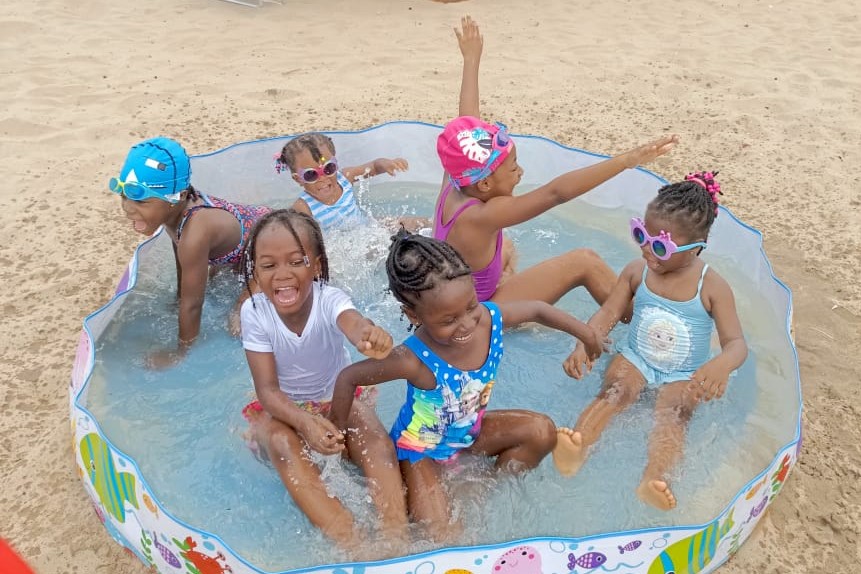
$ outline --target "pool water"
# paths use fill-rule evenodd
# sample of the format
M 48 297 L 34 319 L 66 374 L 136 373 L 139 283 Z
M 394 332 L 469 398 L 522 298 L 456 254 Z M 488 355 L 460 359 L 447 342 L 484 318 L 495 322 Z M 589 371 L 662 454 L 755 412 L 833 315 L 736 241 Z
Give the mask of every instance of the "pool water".
M 252 383 L 240 342 L 226 332 L 226 317 L 240 289 L 237 277 L 223 272 L 209 283 L 200 339 L 181 365 L 163 372 L 148 371 L 143 361 L 146 354 L 176 341 L 175 277 L 169 240 L 162 235 L 140 262 L 138 283 L 96 344 L 96 363 L 85 404 L 116 447 L 135 459 L 152 493 L 170 513 L 188 524 L 217 535 L 246 560 L 265 570 L 283 570 L 347 560 L 294 506 L 273 468 L 256 461 L 241 438 L 246 425 L 240 411 L 250 398 Z M 536 470 L 518 477 L 494 477 L 487 460 L 465 459 L 450 472 L 457 513 L 467 527 L 461 545 L 480 545 L 540 536 L 581 536 L 647 527 L 705 523 L 717 515 L 747 481 L 769 464 L 775 452 L 794 436 L 795 393 L 786 386 L 795 362 L 785 344 L 782 319 L 771 315 L 755 289 L 733 274 L 732 262 L 705 252 L 703 256 L 732 284 L 751 352 L 722 399 L 699 406 L 690 425 L 685 454 L 671 481 L 680 506 L 668 514 L 643 505 L 634 494 L 644 465 L 655 397 L 652 391 L 610 425 L 580 473 L 570 480 L 559 477 L 549 456 Z M 569 335 L 529 325 L 506 333 L 505 354 L 490 408 L 527 408 L 548 414 L 559 426 L 570 426 L 596 394 L 611 353 L 603 356 L 591 374 L 579 382 L 566 376 L 560 367 L 575 343 Z M 604 210 L 576 203 L 508 231 L 519 251 L 519 269 L 574 248 L 588 246 L 599 252 L 617 272 L 640 251 L 628 238 L 629 212 Z M 385 290 L 384 260 L 391 232 L 380 225 L 326 236 L 333 284 L 349 291 L 358 307 L 400 341 L 408 335 L 397 304 Z M 361 201 L 378 219 L 406 214 L 430 215 L 436 190 L 425 184 L 384 184 L 375 184 Z M 325 481 L 365 525 L 375 516 L 360 473 L 336 457 L 320 457 Z M 405 381 L 382 384 L 376 408 L 384 426 L 390 427 L 405 395 Z M 585 321 L 598 308 L 582 288 L 568 295 L 557 305 Z M 435 548 L 430 542 L 417 540 L 411 549 L 416 552 Z M 615 341 L 625 337 L 627 327 L 619 326 L 610 335 Z M 273 198 L 269 205 L 290 205 L 282 198 Z

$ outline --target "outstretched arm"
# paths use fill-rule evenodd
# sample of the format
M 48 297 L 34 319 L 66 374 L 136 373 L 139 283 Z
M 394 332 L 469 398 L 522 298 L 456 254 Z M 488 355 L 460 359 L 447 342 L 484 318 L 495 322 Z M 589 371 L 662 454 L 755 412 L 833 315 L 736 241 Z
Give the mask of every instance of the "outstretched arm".
M 628 264 L 623 270 L 607 299 L 598 311 L 589 319 L 588 324 L 595 329 L 601 340 L 605 341 L 609 333 L 622 317 L 632 300 L 642 274 L 644 262 L 641 258 Z M 576 348 L 566 360 L 563 367 L 565 371 L 569 376 L 580 379 L 591 370 L 594 360 L 588 353 L 583 344 L 578 342 Z
M 543 301 L 530 300 L 499 303 L 504 325 L 509 326 L 517 325 L 527 322 L 536 322 L 551 328 L 569 333 L 578 339 L 585 347 L 589 358 L 593 360 L 598 358 L 604 350 L 604 340 L 594 328 L 586 324 L 567 313 Z
M 705 401 L 722 397 L 726 389 L 730 374 L 742 364 L 747 356 L 748 350 L 736 309 L 732 291 L 728 283 L 714 271 L 708 270 L 703 285 L 703 295 L 710 304 L 710 313 L 714 319 L 721 346 L 721 352 L 698 369 L 692 377 L 693 381 L 701 384 Z
M 393 340 L 390 334 L 354 309 L 349 309 L 338 315 L 337 322 L 339 328 L 358 351 L 371 358 L 382 359 L 389 355 L 393 345 Z
M 349 181 L 353 181 L 365 175 L 372 177 L 378 175 L 386 173 L 393 177 L 398 172 L 406 172 L 409 166 L 407 160 L 402 158 L 378 158 L 370 162 L 356 166 L 353 166 L 342 169 L 341 172 Z
M 654 141 L 588 167 L 572 171 L 559 176 L 543 186 L 525 194 L 494 197 L 478 207 L 470 210 L 468 216 L 473 224 L 491 230 L 496 230 L 522 223 L 531 219 L 556 206 L 580 196 L 622 172 L 653 160 L 671 151 L 679 141 L 678 135 L 665 135 Z
M 342 370 L 338 376 L 333 393 L 331 413 L 329 418 L 338 429 L 346 429 L 348 418 L 357 387 L 374 385 L 394 380 L 403 379 L 413 382 L 420 379 L 422 365 L 409 349 L 401 345 L 394 348 L 386 358 L 381 360 L 369 359 L 354 363 Z M 429 388 L 433 388 L 435 381 L 431 381 Z M 427 375 L 433 377 L 428 370 Z
M 459 116 L 471 116 L 480 118 L 479 101 L 479 68 L 483 45 L 483 38 L 480 32 L 478 24 L 472 20 L 470 16 L 464 16 L 461 21 L 461 29 L 455 28 L 454 29 L 463 58 L 462 78 L 459 101 Z

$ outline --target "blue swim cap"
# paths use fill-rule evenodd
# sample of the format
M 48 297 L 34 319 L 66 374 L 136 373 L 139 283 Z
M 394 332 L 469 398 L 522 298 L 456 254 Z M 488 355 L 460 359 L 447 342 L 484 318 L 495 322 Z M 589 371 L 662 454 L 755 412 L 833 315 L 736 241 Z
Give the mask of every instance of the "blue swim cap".
M 189 157 L 183 147 L 177 141 L 164 137 L 158 137 L 143 141 L 131 148 L 118 178 L 124 183 L 135 182 L 142 184 L 152 192 L 156 193 L 166 201 L 174 203 L 179 199 L 179 194 L 190 186 L 191 169 Z

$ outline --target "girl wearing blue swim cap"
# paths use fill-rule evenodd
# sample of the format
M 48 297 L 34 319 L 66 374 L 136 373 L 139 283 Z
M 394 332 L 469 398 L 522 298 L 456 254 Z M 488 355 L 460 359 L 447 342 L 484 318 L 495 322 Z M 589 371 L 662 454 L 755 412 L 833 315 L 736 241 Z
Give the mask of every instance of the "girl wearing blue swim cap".
M 186 353 L 200 332 L 201 314 L 210 267 L 230 267 L 236 271 L 248 236 L 255 221 L 270 211 L 268 207 L 239 205 L 200 192 L 191 186 L 191 167 L 188 155 L 179 143 L 169 138 L 159 137 L 143 141 L 131 148 L 119 176 L 110 179 L 109 188 L 121 196 L 121 206 L 136 232 L 149 236 L 163 227 L 173 242 L 177 274 L 177 296 L 179 303 L 179 333 L 176 345 L 153 353 L 146 359 L 151 368 L 165 368 L 178 362 Z M 230 329 L 235 335 L 239 331 L 238 308 L 245 296 L 241 294 L 230 320 Z

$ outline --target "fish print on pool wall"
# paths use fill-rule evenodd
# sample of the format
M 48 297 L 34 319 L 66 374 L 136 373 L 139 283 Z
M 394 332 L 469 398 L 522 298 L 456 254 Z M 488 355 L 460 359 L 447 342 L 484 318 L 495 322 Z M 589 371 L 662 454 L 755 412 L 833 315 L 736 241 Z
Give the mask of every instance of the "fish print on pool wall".
M 655 559 L 648 570 L 648 574 L 696 574 L 702 571 L 711 561 L 715 555 L 719 543 L 734 526 L 733 516 L 734 508 L 728 514 L 723 524 L 719 526 L 719 520 L 712 521 L 705 529 L 694 535 L 683 539 L 672 544 Z
M 542 568 L 541 557 L 537 550 L 531 546 L 518 546 L 508 551 L 497 559 L 492 568 L 491 574 L 542 574 Z
M 109 447 L 97 433 L 89 433 L 83 437 L 79 444 L 80 452 L 85 471 L 106 512 L 117 519 L 120 523 L 124 523 L 126 514 L 125 502 L 130 502 L 137 510 L 139 506 L 135 491 L 135 475 L 125 472 L 117 472 Z

